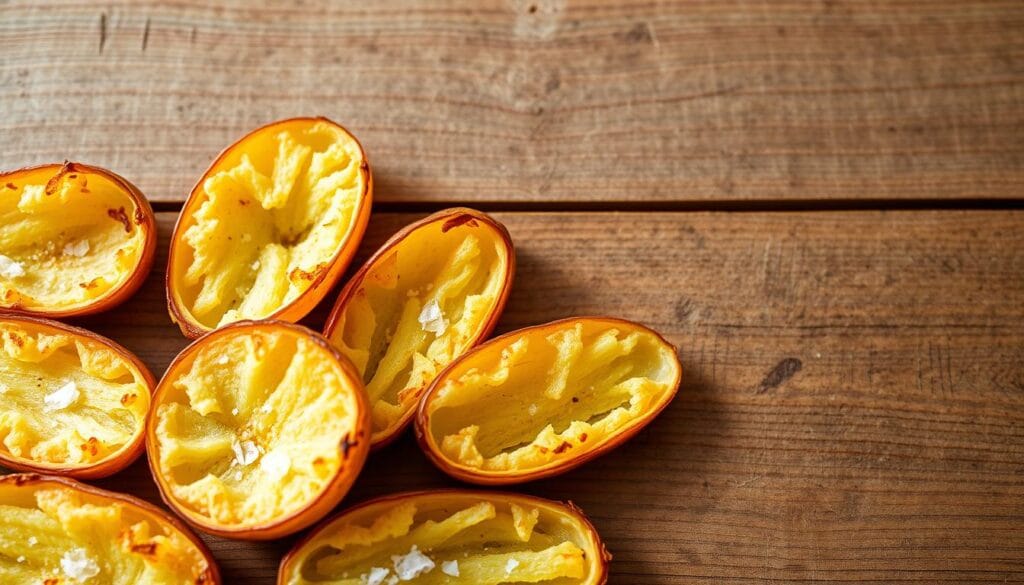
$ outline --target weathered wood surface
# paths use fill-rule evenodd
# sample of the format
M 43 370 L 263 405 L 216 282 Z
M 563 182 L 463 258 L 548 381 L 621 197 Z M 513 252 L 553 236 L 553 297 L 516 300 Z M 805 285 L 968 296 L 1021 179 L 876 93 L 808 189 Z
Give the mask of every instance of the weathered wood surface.
M 575 314 L 612 314 L 653 325 L 677 345 L 685 369 L 682 390 L 672 405 L 636 439 L 601 459 L 559 478 L 523 486 L 522 491 L 576 502 L 591 516 L 614 555 L 612 584 L 847 582 L 880 583 L 1024 583 L 1024 213 L 928 212 L 498 214 L 518 245 L 519 270 L 500 331 Z M 161 271 L 173 214 L 160 214 L 162 240 L 156 270 L 142 291 L 119 311 L 78 321 L 129 346 L 159 374 L 185 342 L 166 317 Z M 431 467 L 409 435 L 373 457 L 347 502 L 407 489 L 456 485 Z M 250 544 L 209 539 L 229 583 L 270 585 L 280 555 L 290 543 Z M 143 462 L 99 485 L 156 499 L 155 488 Z M 378 214 L 373 219 L 361 257 L 416 215 Z M 308 323 L 319 327 L 325 314 L 321 306 Z
M 298 115 L 327 115 L 350 127 L 363 141 L 375 166 L 379 201 L 571 202 L 575 203 L 860 199 L 1014 198 L 1024 189 L 1024 3 L 1017 0 L 923 1 L 919 0 L 614 2 L 606 0 L 465 0 L 440 4 L 390 0 L 343 3 L 315 0 L 302 2 L 198 1 L 4 0 L 0 2 L 0 156 L 3 168 L 70 158 L 107 166 L 136 182 L 155 201 L 180 201 L 215 154 L 246 131 L 271 120 Z

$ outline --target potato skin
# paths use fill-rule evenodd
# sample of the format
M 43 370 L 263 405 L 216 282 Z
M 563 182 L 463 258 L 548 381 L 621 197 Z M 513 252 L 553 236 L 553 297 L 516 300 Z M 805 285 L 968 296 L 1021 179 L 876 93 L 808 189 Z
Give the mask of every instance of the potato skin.
M 331 354 L 338 362 L 352 380 L 359 382 L 360 378 L 351 363 L 317 333 L 303 326 L 283 321 L 271 320 L 252 321 L 242 320 L 214 330 L 196 340 L 179 353 L 168 367 L 153 396 L 151 411 L 146 430 L 146 447 L 150 471 L 165 503 L 189 524 L 207 533 L 231 539 L 256 541 L 279 539 L 312 525 L 332 510 L 348 492 L 363 467 L 369 452 L 369 411 L 364 392 L 355 392 L 361 419 L 353 443 L 341 443 L 338 448 L 347 462 L 317 498 L 291 515 L 261 526 L 232 528 L 209 522 L 179 505 L 159 467 L 154 413 L 166 390 L 166 386 L 197 350 L 218 337 L 248 328 L 284 329 L 303 336 Z
M 124 469 L 136 460 L 145 451 L 145 426 L 148 422 L 148 418 L 143 423 L 143 427 L 130 444 L 116 456 L 89 466 L 47 465 L 16 458 L 0 450 L 0 464 L 18 471 L 50 474 L 84 480 L 98 479 L 110 476 Z M 21 315 L 0 315 L 0 323 L 9 322 L 28 328 L 64 334 L 72 337 L 87 339 L 100 344 L 113 351 L 130 364 L 142 375 L 151 399 L 156 385 L 156 379 L 144 363 L 132 352 L 112 340 L 90 331 L 51 320 Z
M 559 475 L 576 468 L 616 448 L 637 434 L 658 416 L 674 399 L 682 379 L 682 369 L 676 348 L 658 333 L 642 325 L 627 320 L 611 317 L 585 316 L 562 319 L 509 332 L 490 340 L 468 352 L 439 373 L 420 401 L 417 409 L 414 428 L 417 440 L 424 453 L 439 469 L 455 479 L 482 486 L 501 486 L 528 482 Z M 442 453 L 430 430 L 430 403 L 447 377 L 463 361 L 483 352 L 500 350 L 511 339 L 528 334 L 557 329 L 566 324 L 581 321 L 594 321 L 616 325 L 626 329 L 643 331 L 652 335 L 666 348 L 671 350 L 675 366 L 675 377 L 668 395 L 653 409 L 640 418 L 638 423 L 618 432 L 614 438 L 595 448 L 550 467 L 530 471 L 495 473 L 486 473 L 456 465 Z
M 115 184 L 136 204 L 136 212 L 131 219 L 145 237 L 145 242 L 138 264 L 126 280 L 121 285 L 89 304 L 81 307 L 64 309 L 56 308 L 51 309 L 16 307 L 1 308 L 0 312 L 50 318 L 80 317 L 107 311 L 121 304 L 134 295 L 148 276 L 153 264 L 157 240 L 157 232 L 155 215 L 147 198 L 134 184 L 112 171 L 100 167 L 74 162 L 66 161 L 61 164 L 56 163 L 32 166 L 0 174 L 0 186 L 23 174 L 51 169 L 59 176 L 69 173 L 92 174 L 98 175 Z
M 471 208 L 458 207 L 441 210 L 404 227 L 387 240 L 359 269 L 348 281 L 338 295 L 324 326 L 323 334 L 326 339 L 331 338 L 347 305 L 366 278 L 369 271 L 388 253 L 414 231 L 429 224 L 446 221 L 444 231 L 470 221 L 476 221 L 484 223 L 496 230 L 505 245 L 507 253 L 507 267 L 503 285 L 493 311 L 489 316 L 470 348 L 477 346 L 491 334 L 500 318 L 509 297 L 516 267 L 514 244 L 508 230 L 504 225 L 487 214 Z M 415 409 L 406 415 L 403 421 L 388 435 L 372 443 L 372 449 L 377 450 L 394 442 L 405 428 L 411 424 L 415 414 Z
M 171 526 L 187 538 L 205 558 L 208 567 L 196 581 L 196 585 L 221 585 L 222 581 L 218 566 L 211 552 L 202 540 L 198 537 L 178 518 L 145 501 L 130 495 L 104 490 L 67 478 L 29 473 L 0 476 L 0 494 L 9 489 L 25 489 L 53 487 L 63 487 L 85 494 L 87 497 L 127 505 L 159 524 L 166 524 Z
M 608 580 L 609 565 L 612 557 L 594 526 L 579 507 L 570 501 L 565 503 L 533 496 L 508 492 L 465 489 L 441 489 L 428 491 L 417 491 L 386 495 L 352 506 L 324 520 L 311 530 L 292 547 L 284 556 L 279 565 L 277 585 L 289 585 L 287 578 L 293 563 L 301 560 L 304 547 L 337 522 L 348 516 L 371 507 L 393 505 L 406 500 L 442 499 L 498 501 L 546 509 L 570 520 L 582 533 L 586 534 L 593 550 L 597 551 L 597 558 L 593 558 L 589 561 L 596 569 L 592 579 L 584 585 L 605 585 Z
M 365 232 L 371 211 L 373 195 L 373 178 L 369 161 L 364 148 L 357 138 L 343 126 L 325 117 L 297 117 L 269 123 L 251 131 L 222 150 L 200 177 L 192 189 L 176 221 L 172 234 L 170 257 L 174 255 L 185 228 L 184 222 L 202 202 L 201 196 L 203 184 L 228 154 L 253 135 L 274 127 L 285 127 L 316 122 L 323 122 L 336 127 L 351 137 L 360 150 L 363 162 L 360 171 L 366 185 L 348 241 L 336 254 L 325 271 L 318 274 L 309 287 L 303 294 L 264 319 L 297 322 L 313 310 L 342 276 L 356 252 Z M 173 265 L 169 257 L 165 279 L 165 287 L 170 318 L 179 328 L 185 337 L 195 339 L 212 330 L 192 319 L 186 309 L 182 307 L 175 292 L 179 276 L 173 273 Z

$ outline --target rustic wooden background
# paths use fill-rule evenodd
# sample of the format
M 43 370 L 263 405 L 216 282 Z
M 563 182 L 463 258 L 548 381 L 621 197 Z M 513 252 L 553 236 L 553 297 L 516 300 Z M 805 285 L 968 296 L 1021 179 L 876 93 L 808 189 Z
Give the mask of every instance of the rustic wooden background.
M 113 313 L 76 321 L 128 345 L 159 374 L 185 342 L 166 316 L 161 276 L 169 229 L 187 190 L 218 151 L 253 126 L 291 115 L 327 114 L 360 136 L 374 166 L 377 206 L 360 258 L 403 224 L 448 204 L 474 204 L 493 212 L 513 233 L 521 266 L 500 331 L 575 314 L 609 313 L 647 323 L 676 343 L 684 366 L 683 390 L 666 412 L 634 441 L 588 466 L 556 479 L 522 486 L 522 491 L 576 502 L 592 517 L 613 554 L 612 584 L 859 582 L 1024 582 L 1024 4 L 1018 0 L 704 1 L 323 2 L 129 2 L 0 0 L 0 160 L 3 168 L 70 159 L 108 166 L 136 183 L 160 209 L 161 256 L 144 290 Z M 428 463 L 408 436 L 371 459 L 348 502 L 405 489 L 454 485 Z M 268 585 L 289 542 L 251 544 L 208 538 L 229 583 Z M 99 485 L 158 499 L 143 462 Z M 306 321 L 317 328 L 325 315 L 322 307 Z

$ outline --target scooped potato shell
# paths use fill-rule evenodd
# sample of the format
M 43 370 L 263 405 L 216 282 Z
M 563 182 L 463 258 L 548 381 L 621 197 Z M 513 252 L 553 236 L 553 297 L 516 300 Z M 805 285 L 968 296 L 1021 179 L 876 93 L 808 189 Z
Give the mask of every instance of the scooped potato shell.
M 316 306 L 344 272 L 360 243 L 369 218 L 373 187 L 372 175 L 366 154 L 358 140 L 341 125 L 322 117 L 285 119 L 256 129 L 226 148 L 205 171 L 192 190 L 179 217 L 172 236 L 166 279 L 169 314 L 187 337 L 194 338 L 235 320 L 270 319 L 297 322 Z
M 69 530 L 89 532 L 87 541 L 103 534 L 105 530 L 119 528 L 108 525 L 112 518 L 120 518 L 120 528 L 108 536 L 113 542 L 103 545 L 88 543 L 92 546 L 108 546 L 111 556 L 96 564 L 93 569 L 109 570 L 111 564 L 126 565 L 126 569 L 137 571 L 141 565 L 152 585 L 220 585 L 221 578 L 216 562 L 206 545 L 178 519 L 149 503 L 128 495 L 103 490 L 65 478 L 33 474 L 14 474 L 0 477 L 0 510 L 5 505 L 21 511 L 16 522 L 0 519 L 11 531 L 26 526 L 35 519 L 45 521 L 50 527 L 29 529 L 18 537 L 13 546 L 23 546 L 24 563 L 28 565 L 38 562 L 33 556 L 47 556 L 54 548 L 67 554 L 65 538 L 75 544 L 81 544 Z M 55 566 L 48 572 L 63 570 L 61 559 L 54 550 L 52 559 L 40 559 Z M 117 516 L 106 513 L 107 507 L 116 507 L 120 512 Z M 54 524 L 49 515 L 56 515 L 64 524 Z M 37 506 L 45 501 L 45 513 Z M 62 529 L 61 535 L 51 532 L 56 528 Z M 127 583 L 131 581 L 113 581 L 117 583 Z
M 0 417 L 0 464 L 19 471 L 47 473 L 83 479 L 93 479 L 109 476 L 127 467 L 143 452 L 146 420 L 156 381 L 144 363 L 130 351 L 111 340 L 89 331 L 57 322 L 25 316 L 0 315 L 0 363 L 6 362 L 0 377 L 6 406 Z M 73 403 L 56 410 L 46 402 L 47 395 L 61 387 L 69 378 L 75 381 Z M 47 457 L 15 454 L 12 450 L 16 444 L 19 451 L 39 451 Z M 63 461 L 55 461 L 62 451 L 61 444 L 69 445 Z M 112 421 L 106 414 L 115 411 L 125 414 Z M 120 423 L 127 420 L 134 426 L 126 431 Z M 100 436 L 90 436 L 88 429 Z M 80 422 L 75 429 L 76 417 Z
M 310 585 L 332 579 L 327 573 L 341 573 L 357 580 L 367 565 L 398 571 L 394 564 L 415 545 L 435 566 L 424 575 L 432 582 L 468 583 L 499 583 L 512 571 L 527 571 L 539 574 L 519 576 L 527 582 L 556 580 L 567 585 L 601 585 L 606 584 L 611 557 L 596 530 L 580 509 L 571 503 L 562 503 L 526 495 L 488 491 L 455 489 L 394 494 L 361 503 L 324 521 L 297 543 L 281 561 L 277 585 Z M 343 548 L 350 544 L 355 548 L 347 556 Z
M 146 197 L 130 182 L 109 170 L 81 163 L 66 162 L 31 167 L 0 174 L 0 212 L 6 219 L 0 230 L 0 311 L 51 318 L 81 316 L 108 310 L 122 303 L 138 290 L 151 269 L 157 240 L 155 217 Z
M 484 485 L 512 484 L 553 476 L 576 467 L 621 445 L 653 420 L 670 403 L 679 386 L 682 370 L 674 347 L 655 332 L 639 324 L 608 317 L 574 317 L 510 332 L 473 349 L 440 373 L 419 403 L 415 427 L 418 440 L 425 453 L 441 470 L 458 479 Z

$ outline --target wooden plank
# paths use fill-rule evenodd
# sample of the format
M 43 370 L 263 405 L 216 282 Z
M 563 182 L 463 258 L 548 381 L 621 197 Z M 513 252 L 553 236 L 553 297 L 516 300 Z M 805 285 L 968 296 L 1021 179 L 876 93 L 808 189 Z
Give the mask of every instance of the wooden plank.
M 968 583 L 1024 581 L 1024 235 L 1024 213 L 966 212 L 500 214 L 517 244 L 519 269 L 501 331 L 575 314 L 613 314 L 652 325 L 677 344 L 684 367 L 684 384 L 676 401 L 636 439 L 601 460 L 559 478 L 523 486 L 522 491 L 558 499 L 573 499 L 592 517 L 614 555 L 612 584 L 751 583 L 818 581 Z M 148 284 L 120 311 L 79 321 L 134 348 L 158 374 L 185 343 L 164 313 L 161 257 Z M 456 485 L 430 466 L 407 433 L 397 444 L 372 457 L 347 503 L 399 490 Z M 247 544 L 209 538 L 230 583 L 271 584 L 279 556 L 292 543 Z M 100 485 L 157 499 L 144 462 Z M 372 221 L 362 257 L 415 215 L 377 214 Z M 160 213 L 163 252 L 174 216 Z M 308 322 L 322 324 L 323 307 Z
M 965 198 L 1019 198 L 1024 182 L 1024 3 L 1012 0 L 834 2 L 829 0 L 644 2 L 539 0 L 462 0 L 438 5 L 397 0 L 351 4 L 309 0 L 299 11 L 289 2 L 119 0 L 10 1 L 0 3 L 0 157 L 4 168 L 71 158 L 108 166 L 132 179 L 155 201 L 180 201 L 215 154 L 249 129 L 282 117 L 322 114 L 340 121 L 361 137 L 375 166 L 379 201 L 606 202 Z

